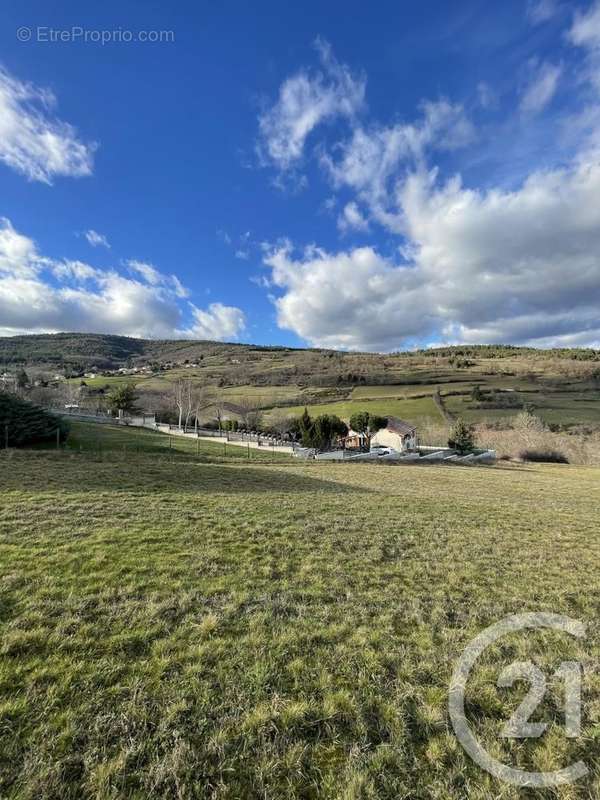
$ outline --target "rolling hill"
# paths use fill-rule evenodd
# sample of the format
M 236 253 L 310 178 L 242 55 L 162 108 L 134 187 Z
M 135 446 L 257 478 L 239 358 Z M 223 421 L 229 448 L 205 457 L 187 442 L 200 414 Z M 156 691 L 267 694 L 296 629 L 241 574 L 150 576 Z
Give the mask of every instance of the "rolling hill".
M 249 404 L 268 415 L 298 414 L 306 405 L 313 414 L 335 413 L 347 419 L 354 411 L 365 409 L 381 415 L 396 415 L 420 425 L 427 419 L 443 424 L 459 416 L 470 422 L 501 422 L 524 410 L 536 415 L 547 424 L 560 429 L 584 425 L 600 428 L 600 351 L 588 349 L 541 350 L 505 345 L 458 346 L 387 354 L 276 347 L 206 341 L 172 340 L 148 340 L 100 334 L 65 333 L 0 338 L 0 376 L 4 370 L 13 375 L 24 366 L 29 376 L 52 377 L 56 371 L 66 375 L 76 388 L 84 377 L 89 403 L 101 408 L 104 393 L 117 382 L 135 382 L 145 411 L 167 413 L 174 382 L 187 377 L 204 391 L 207 398 L 235 404 Z M 126 368 L 129 374 L 119 374 L 117 370 Z

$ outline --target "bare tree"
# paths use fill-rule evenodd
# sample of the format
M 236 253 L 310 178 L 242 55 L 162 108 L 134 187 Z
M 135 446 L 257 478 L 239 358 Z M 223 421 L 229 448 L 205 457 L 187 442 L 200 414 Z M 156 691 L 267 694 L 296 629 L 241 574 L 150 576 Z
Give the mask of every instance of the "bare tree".
M 185 414 L 184 431 L 187 431 L 193 411 L 194 401 L 194 385 L 192 379 L 188 379 L 185 381 L 184 394 L 184 408 Z
M 270 427 L 282 438 L 292 430 L 295 420 L 293 416 L 283 410 L 276 410 L 275 412 L 271 413 L 269 421 L 270 423 Z
M 29 397 L 35 404 L 47 407 L 56 407 L 59 403 L 59 394 L 58 390 L 52 387 L 45 386 L 38 386 L 32 388 L 29 394 Z
M 219 432 L 223 431 L 222 430 L 222 426 L 224 411 L 225 411 L 224 404 L 224 400 L 222 394 L 218 393 L 215 398 L 214 402 L 215 412 L 215 416 L 218 422 Z
M 173 386 L 171 397 L 172 404 L 174 405 L 178 418 L 178 427 L 186 432 L 190 426 L 193 419 L 195 432 L 198 428 L 198 420 L 201 410 L 206 404 L 206 397 L 204 387 L 198 385 L 190 378 L 180 378 Z
M 73 382 L 65 382 L 59 386 L 59 394 L 62 395 L 62 399 L 65 406 L 78 406 L 79 404 L 81 392 L 81 387 Z
M 260 425 L 262 421 L 262 413 L 260 410 L 260 403 L 250 397 L 242 397 L 236 404 L 239 411 L 240 421 L 245 429 L 256 430 Z
M 180 378 L 174 383 L 172 391 L 172 398 L 178 417 L 178 426 L 181 430 L 185 422 L 186 429 L 192 412 L 192 399 L 193 387 L 191 379 L 185 378 Z
M 257 409 L 254 409 L 246 414 L 246 421 L 245 425 L 247 429 L 256 431 L 260 430 L 262 425 L 263 415 L 261 411 Z
M 201 411 L 205 404 L 205 395 L 204 388 L 200 386 L 195 386 L 192 392 L 191 405 L 191 413 L 193 414 L 195 431 L 197 434 L 198 428 L 198 419 Z

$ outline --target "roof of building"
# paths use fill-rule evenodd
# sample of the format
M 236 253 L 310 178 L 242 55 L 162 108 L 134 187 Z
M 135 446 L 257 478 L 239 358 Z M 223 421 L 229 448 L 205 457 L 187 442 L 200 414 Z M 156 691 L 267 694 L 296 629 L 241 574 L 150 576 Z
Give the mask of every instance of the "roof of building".
M 387 429 L 395 433 L 403 435 L 411 434 L 415 432 L 416 430 L 415 426 L 407 422 L 396 417 L 389 417 L 388 420 Z

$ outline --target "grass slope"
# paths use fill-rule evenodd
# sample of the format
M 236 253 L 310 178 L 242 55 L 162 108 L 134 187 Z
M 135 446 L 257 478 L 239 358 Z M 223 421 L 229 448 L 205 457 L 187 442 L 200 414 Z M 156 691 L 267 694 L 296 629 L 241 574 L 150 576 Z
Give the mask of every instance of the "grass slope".
M 335 414 L 344 419 L 349 419 L 353 413 L 364 410 L 376 415 L 393 415 L 417 424 L 426 419 L 443 420 L 434 403 L 431 396 L 426 397 L 401 399 L 397 398 L 382 398 L 370 400 L 355 400 L 318 404 L 308 403 L 307 407 L 312 417 L 321 414 Z M 296 406 L 285 410 L 292 415 L 297 415 L 301 414 L 305 406 Z
M 130 428 L 124 426 L 71 421 L 71 431 L 65 444 L 65 451 L 80 451 L 102 455 L 106 454 L 109 458 L 116 453 L 135 459 L 136 456 L 146 454 L 172 458 L 198 456 L 204 460 L 217 458 L 261 460 L 288 459 L 287 455 L 275 452 L 271 453 L 266 445 L 263 452 L 226 443 L 226 440 L 209 441 L 166 434 L 140 428 Z
M 582 740 L 568 740 L 560 733 L 559 686 L 552 690 L 542 714 L 553 721 L 544 738 L 517 743 L 491 736 L 516 708 L 515 695 L 494 686 L 500 668 L 514 659 L 532 659 L 550 673 L 562 659 L 580 657 L 590 664 L 600 655 L 597 493 L 600 469 L 566 467 L 431 468 L 283 463 L 201 462 L 183 455 L 174 460 L 143 452 L 126 462 L 107 447 L 101 460 L 88 453 L 14 452 L 0 456 L 0 797 L 25 799 L 204 798 L 451 798 L 598 797 L 597 700 L 600 680 L 590 668 L 584 694 L 590 703 Z M 447 714 L 447 687 L 455 659 L 474 635 L 506 614 L 528 610 L 564 613 L 591 623 L 588 638 L 576 644 L 554 634 L 508 641 L 481 665 L 470 684 L 469 715 L 479 735 L 504 761 L 530 768 L 560 767 L 582 756 L 591 770 L 581 785 L 532 794 L 495 782 L 468 759 L 451 732 Z

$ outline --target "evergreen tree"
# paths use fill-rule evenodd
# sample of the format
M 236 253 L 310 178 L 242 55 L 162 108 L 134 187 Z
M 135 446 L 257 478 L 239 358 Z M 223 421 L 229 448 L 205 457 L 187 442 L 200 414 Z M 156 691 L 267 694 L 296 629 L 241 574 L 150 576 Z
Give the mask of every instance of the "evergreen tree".
M 119 411 L 132 414 L 138 410 L 136 404 L 138 398 L 134 384 L 127 384 L 114 387 L 107 396 L 108 407 L 113 414 L 118 414 Z
M 60 439 L 64 440 L 69 430 L 69 426 L 67 421 L 46 411 L 42 408 L 27 401 L 23 400 L 12 394 L 0 392 L 0 447 L 4 447 L 7 443 L 9 447 L 27 446 L 34 443 L 46 441 L 55 442 L 58 429 Z
M 448 440 L 448 446 L 456 451 L 460 454 L 465 454 L 471 452 L 474 448 L 474 437 L 472 428 L 466 424 L 463 420 L 459 418 L 454 425 Z
M 17 374 L 16 379 L 17 387 L 21 389 L 26 387 L 29 383 L 29 378 L 25 370 L 21 369 Z
M 313 447 L 314 435 L 314 424 L 310 416 L 306 407 L 305 407 L 304 411 L 300 418 L 299 423 L 300 434 L 302 445 L 305 447 Z
M 343 436 L 347 434 L 348 429 L 346 425 L 340 418 L 335 415 L 325 415 L 318 416 L 314 421 L 312 440 L 312 446 L 324 450 L 330 448 L 335 438 L 339 436 Z

